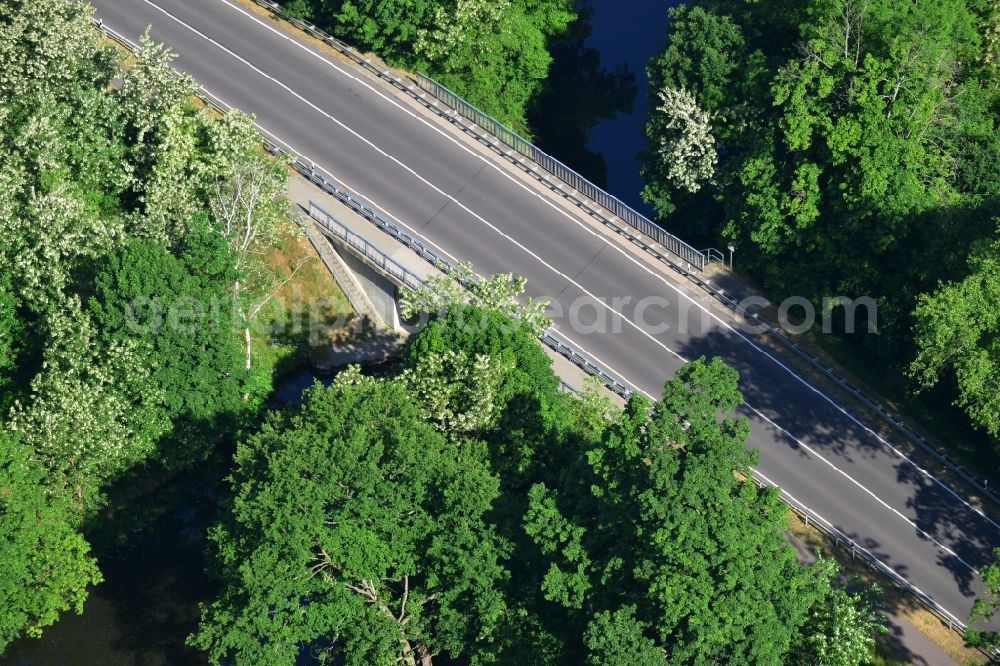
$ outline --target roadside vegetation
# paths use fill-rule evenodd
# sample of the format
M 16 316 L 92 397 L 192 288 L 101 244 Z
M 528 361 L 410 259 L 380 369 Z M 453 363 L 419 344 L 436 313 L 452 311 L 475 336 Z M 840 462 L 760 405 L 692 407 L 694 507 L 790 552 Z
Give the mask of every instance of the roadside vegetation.
M 65 610 L 81 610 L 89 588 L 103 578 L 82 527 L 99 521 L 117 482 L 141 470 L 149 477 L 177 475 L 205 461 L 257 417 L 271 391 L 273 365 L 248 352 L 248 336 L 257 307 L 285 277 L 259 258 L 280 236 L 285 169 L 264 154 L 251 118 L 238 112 L 219 120 L 192 103 L 195 82 L 172 71 L 169 52 L 145 39 L 138 57 L 127 57 L 106 43 L 90 23 L 91 9 L 84 3 L 43 0 L 0 5 L 0 268 L 0 609 L 0 648 L 20 635 L 37 636 Z
M 513 300 L 524 282 L 500 276 L 473 290 L 471 305 L 446 280 L 415 296 L 407 311 L 438 306 L 428 326 L 408 341 L 398 373 L 378 379 L 349 368 L 328 387 L 314 386 L 299 409 L 274 412 L 238 447 L 230 508 L 211 534 L 222 593 L 204 608 L 202 626 L 191 639 L 217 662 L 291 664 L 302 655 L 342 663 L 660 664 L 664 663 L 861 664 L 871 657 L 880 623 L 873 611 L 869 588 L 844 588 L 833 559 L 802 567 L 784 536 L 785 511 L 776 494 L 743 480 L 757 456 L 744 445 L 749 429 L 745 419 L 721 418 L 741 403 L 736 372 L 716 360 L 692 362 L 665 386 L 661 402 L 635 397 L 622 412 L 593 385 L 580 395 L 564 393 L 536 336 L 542 322 L 535 308 L 521 313 Z
M 564 34 L 577 16 L 574 2 L 567 0 L 290 0 L 282 4 L 292 16 L 310 19 L 331 33 L 359 47 L 373 51 L 393 65 L 428 74 L 486 112 L 519 132 L 530 134 L 526 115 L 530 102 L 542 89 L 553 59 L 548 49 L 550 40 Z
M 546 324 L 540 303 L 518 304 L 524 279 L 498 275 L 465 293 L 448 280 L 434 282 L 408 300 L 407 312 L 427 311 L 431 322 L 405 346 L 400 365 L 371 378 L 355 367 L 308 391 L 301 407 L 278 409 L 269 403 L 275 376 L 332 338 L 302 337 L 289 322 L 300 315 L 328 325 L 347 309 L 296 230 L 284 197 L 286 167 L 265 155 L 251 117 L 236 111 L 220 119 L 191 101 L 196 83 L 170 69 L 171 53 L 144 37 L 138 55 L 126 59 L 91 26 L 88 5 L 60 0 L 0 4 L 0 651 L 19 637 L 38 637 L 66 611 L 78 612 L 103 575 L 89 542 L 95 532 L 110 544 L 160 517 L 128 505 L 131 497 L 188 493 L 204 479 L 213 489 L 198 496 L 219 517 L 208 533 L 211 578 L 198 629 L 188 640 L 217 663 L 480 664 L 864 664 L 875 658 L 875 589 L 845 581 L 832 558 L 801 566 L 785 538 L 786 512 L 776 492 L 745 481 L 758 457 L 746 447 L 747 421 L 729 416 L 742 402 L 735 369 L 702 358 L 682 368 L 656 403 L 637 396 L 619 410 L 594 385 L 579 394 L 564 393 L 536 336 Z M 461 58 L 497 37 L 506 53 L 535 53 L 524 71 L 544 73 L 536 46 L 573 16 L 563 4 L 459 3 L 459 10 L 419 5 L 430 26 L 399 25 L 396 48 L 435 29 L 434 45 L 474 28 L 478 40 L 439 56 Z M 523 113 L 522 95 L 537 79 L 521 75 L 501 111 Z M 984 618 L 996 610 L 995 569 L 989 569 L 991 592 L 977 608 Z M 224 490 L 214 492 L 214 465 L 231 471 Z M 358 3 L 357 17 L 395 6 Z M 482 69 L 492 77 L 503 64 L 485 62 Z M 299 308 L 323 293 L 332 300 Z
M 865 321 L 839 345 L 819 341 L 867 378 L 878 377 L 920 399 L 897 398 L 949 441 L 958 431 L 980 472 L 995 478 L 1000 440 L 1000 176 L 998 9 L 996 2 L 961 0 L 901 4 L 882 0 L 731 3 L 697 0 L 671 11 L 667 46 L 649 65 L 651 94 L 657 105 L 649 117 L 644 196 L 667 228 L 699 241 L 736 245 L 739 262 L 773 297 L 804 296 L 820 307 L 822 297 L 873 297 L 878 305 L 878 331 L 869 330 Z M 935 426 L 944 420 L 961 421 L 958 428 Z M 844 331 L 842 312 L 835 323 Z

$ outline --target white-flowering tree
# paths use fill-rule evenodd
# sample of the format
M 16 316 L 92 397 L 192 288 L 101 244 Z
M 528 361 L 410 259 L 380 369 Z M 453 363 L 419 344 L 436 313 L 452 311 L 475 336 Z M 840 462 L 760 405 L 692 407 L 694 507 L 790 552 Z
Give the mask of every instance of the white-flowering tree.
M 419 400 L 421 409 L 425 416 L 440 431 L 451 437 L 461 437 L 486 431 L 496 424 L 500 414 L 498 392 L 504 379 L 512 369 L 512 364 L 503 362 L 486 354 L 469 355 L 464 352 L 451 350 L 443 353 L 430 353 L 420 357 L 415 368 L 407 369 L 400 378 Z
M 666 119 L 664 124 L 665 132 L 660 139 L 659 158 L 664 168 L 664 174 L 674 185 L 690 192 L 697 192 L 704 183 L 713 177 L 718 157 L 712 132 L 710 114 L 700 108 L 694 95 L 685 89 L 666 86 L 658 93 L 661 103 L 655 110 Z
M 162 396 L 153 384 L 141 350 L 132 341 L 114 342 L 106 347 L 99 346 L 93 325 L 77 297 L 70 297 L 60 307 L 51 309 L 44 320 L 47 339 L 42 369 L 31 382 L 30 398 L 26 403 L 16 402 L 10 416 L 9 429 L 19 435 L 51 474 L 54 486 L 62 485 L 70 489 L 82 500 L 95 500 L 90 494 L 101 484 L 134 463 L 147 458 L 154 450 L 156 441 L 169 425 L 163 415 Z
M 73 95 L 75 89 L 82 82 L 106 81 L 113 61 L 110 47 L 102 46 L 99 33 L 90 25 L 94 9 L 88 3 L 77 0 L 21 0 L 0 2 L 0 100 L 28 99 L 47 96 L 63 97 Z
M 198 87 L 191 77 L 176 72 L 171 65 L 175 56 L 168 48 L 151 40 L 147 31 L 141 38 L 135 62 L 122 75 L 122 84 L 115 97 L 130 150 L 128 167 L 131 183 L 141 207 L 132 217 L 132 234 L 168 245 L 182 235 L 191 216 L 203 207 L 207 183 L 203 148 L 199 144 L 199 137 L 211 123 L 210 116 L 193 108 L 191 100 Z
M 477 34 L 488 32 L 497 32 L 505 29 L 504 19 L 512 6 L 510 0 L 459 0 L 452 6 L 441 5 L 436 10 L 432 29 L 419 29 L 415 49 L 417 53 L 431 62 L 448 63 L 458 53 L 476 48 Z M 489 48 L 488 44 L 480 42 L 479 48 Z
M 0 205 L 0 254 L 12 267 L 16 291 L 26 304 L 39 311 L 45 310 L 63 301 L 65 288 L 80 260 L 99 257 L 115 246 L 123 233 L 120 221 L 90 214 L 83 203 L 63 186 L 48 194 L 30 193 L 25 207 L 11 204 L 17 199 L 0 194 L 5 203 Z M 0 188 L 13 185 L 14 174 L 7 178 L 0 168 Z
M 471 264 L 463 262 L 455 266 L 448 275 L 430 277 L 418 290 L 405 293 L 400 301 L 400 310 L 404 318 L 411 318 L 420 313 L 440 314 L 446 311 L 453 305 L 466 303 L 489 310 L 494 310 L 506 316 L 524 323 L 537 335 L 552 325 L 552 320 L 545 313 L 549 301 L 523 296 L 526 284 L 526 278 L 508 273 L 494 275 L 488 279 L 479 278 L 472 270 Z
M 857 666 L 869 662 L 875 656 L 876 636 L 886 631 L 884 620 L 876 611 L 873 602 L 879 595 L 878 586 L 871 585 L 856 591 L 849 591 L 836 580 L 839 570 L 835 560 L 821 559 L 813 568 L 821 593 L 811 607 L 806 621 L 795 638 L 791 662 L 802 664 L 813 664 L 825 666 Z

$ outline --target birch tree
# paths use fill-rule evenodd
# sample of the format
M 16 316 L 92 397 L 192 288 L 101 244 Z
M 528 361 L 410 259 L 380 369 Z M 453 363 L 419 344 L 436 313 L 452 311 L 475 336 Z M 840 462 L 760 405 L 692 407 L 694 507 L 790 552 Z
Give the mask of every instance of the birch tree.
M 288 211 L 284 193 L 286 173 L 280 162 L 272 162 L 257 148 L 247 150 L 231 162 L 228 171 L 217 177 L 212 202 L 213 219 L 217 230 L 228 242 L 236 276 L 232 286 L 233 298 L 242 324 L 245 346 L 245 366 L 248 371 L 251 367 L 251 321 L 266 300 L 257 300 L 263 294 L 272 294 L 275 287 L 275 276 L 269 274 L 260 260 L 265 249 L 271 247 L 277 239 L 278 226 Z M 252 131 L 243 127 L 236 131 L 247 132 Z

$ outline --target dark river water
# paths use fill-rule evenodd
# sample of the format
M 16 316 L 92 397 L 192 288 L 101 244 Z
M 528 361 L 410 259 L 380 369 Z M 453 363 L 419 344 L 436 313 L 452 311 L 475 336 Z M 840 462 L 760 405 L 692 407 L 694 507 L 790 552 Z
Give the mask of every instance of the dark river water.
M 597 50 L 605 67 L 612 67 L 618 63 L 626 63 L 635 76 L 637 87 L 632 111 L 598 123 L 590 132 L 588 147 L 602 155 L 607 165 L 607 190 L 637 210 L 648 215 L 650 210 L 638 195 L 643 186 L 637 154 L 645 148 L 646 141 L 644 131 L 649 105 L 647 87 L 646 62 L 664 46 L 668 22 L 667 9 L 680 3 L 675 0 L 665 1 L 643 0 L 592 0 L 591 32 L 586 45 Z
M 45 629 L 42 639 L 23 639 L 12 644 L 0 659 L 0 663 L 22 666 L 151 666 L 207 663 L 202 654 L 183 645 L 186 636 L 197 627 L 198 603 L 211 598 L 213 590 L 205 572 L 204 530 L 214 519 L 215 495 L 222 490 L 223 464 L 204 467 L 195 478 L 174 482 L 169 491 L 184 499 L 165 509 L 166 499 L 159 497 L 157 514 L 144 524 L 125 544 L 95 542 L 95 550 L 106 581 L 90 592 L 83 615 L 65 614 L 56 625 Z M 606 69 L 624 61 L 636 77 L 636 95 L 632 111 L 598 123 L 590 130 L 586 148 L 601 154 L 606 164 L 607 190 L 642 212 L 649 212 L 638 195 L 642 186 L 637 155 L 645 145 L 643 129 L 648 106 L 644 65 L 662 47 L 667 23 L 667 8 L 677 3 L 643 0 L 592 0 L 591 33 L 584 46 L 597 50 Z M 276 390 L 276 400 L 295 403 L 314 378 L 303 370 L 284 378 Z

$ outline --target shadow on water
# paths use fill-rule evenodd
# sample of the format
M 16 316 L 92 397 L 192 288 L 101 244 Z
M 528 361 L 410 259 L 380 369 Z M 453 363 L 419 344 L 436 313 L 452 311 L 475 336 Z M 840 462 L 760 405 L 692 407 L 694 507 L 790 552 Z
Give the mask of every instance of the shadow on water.
M 45 629 L 41 639 L 23 638 L 10 645 L 0 658 L 0 664 L 19 666 L 143 666 L 201 665 L 209 663 L 203 653 L 185 645 L 185 638 L 197 629 L 199 605 L 213 598 L 218 588 L 206 572 L 206 529 L 217 520 L 219 507 L 229 488 L 225 481 L 234 450 L 225 445 L 208 461 L 171 476 L 155 465 L 134 471 L 111 489 L 109 506 L 86 532 L 105 580 L 90 591 L 82 616 L 65 612 L 56 624 Z M 279 408 L 301 402 L 303 392 L 318 382 L 329 385 L 333 373 L 317 376 L 308 366 L 287 373 L 275 386 L 270 407 Z M 393 374 L 398 368 L 395 362 L 364 363 L 366 373 L 377 375 Z
M 82 616 L 65 612 L 56 624 L 45 629 L 41 639 L 21 639 L 10 646 L 0 661 L 20 666 L 81 665 L 148 666 L 208 663 L 202 654 L 184 644 L 186 636 L 197 628 L 198 603 L 211 597 L 215 589 L 205 573 L 205 530 L 214 518 L 225 469 L 221 457 L 164 483 L 127 480 L 126 498 L 111 504 L 120 508 L 102 513 L 102 520 L 108 521 L 108 529 L 100 528 L 87 533 L 105 580 L 90 592 Z
M 528 119 L 538 146 L 602 187 L 607 184 L 608 163 L 600 152 L 588 148 L 588 137 L 591 130 L 601 122 L 612 121 L 620 115 L 630 113 L 637 92 L 634 73 L 629 65 L 620 62 L 610 69 L 606 68 L 600 51 L 587 44 L 595 31 L 592 22 L 593 8 L 588 4 L 581 8 L 580 18 L 573 22 L 566 34 L 550 43 L 549 49 L 553 59 L 544 88 L 532 103 Z M 620 164 L 611 164 L 614 169 L 620 168 Z

